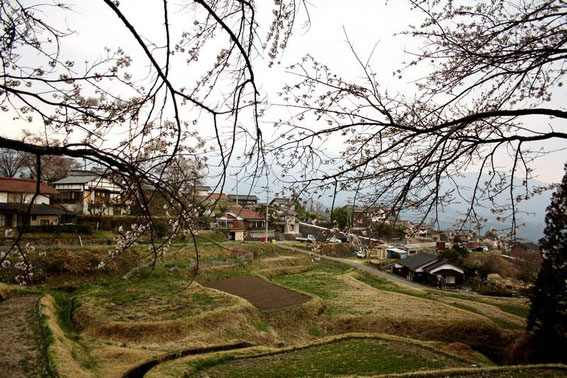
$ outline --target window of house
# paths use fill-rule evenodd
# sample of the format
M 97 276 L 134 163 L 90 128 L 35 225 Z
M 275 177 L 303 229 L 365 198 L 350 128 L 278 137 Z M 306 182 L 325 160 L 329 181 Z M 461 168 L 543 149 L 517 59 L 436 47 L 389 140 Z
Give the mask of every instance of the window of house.
M 37 220 L 37 216 L 36 215 L 32 215 L 32 217 L 31 217 L 33 221 Z
M 0 214 L 0 226 L 3 227 L 14 227 L 14 218 L 13 214 Z
M 448 284 L 455 284 L 455 276 L 446 276 L 445 278 L 445 282 Z
M 23 203 L 23 198 L 24 200 L 23 193 L 8 193 L 7 198 L 7 202 L 10 203 Z

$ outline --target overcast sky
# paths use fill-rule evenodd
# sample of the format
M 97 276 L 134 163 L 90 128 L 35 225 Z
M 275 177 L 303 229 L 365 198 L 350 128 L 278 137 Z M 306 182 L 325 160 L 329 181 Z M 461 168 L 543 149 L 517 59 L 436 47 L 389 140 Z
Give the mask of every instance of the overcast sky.
M 378 43 L 372 64 L 379 76 L 382 88 L 402 92 L 411 90 L 411 79 L 426 74 L 421 72 L 414 72 L 400 81 L 392 77 L 392 72 L 401 66 L 401 62 L 405 59 L 404 49 L 415 51 L 420 47 L 415 40 L 400 36 L 394 37 L 396 33 L 406 30 L 410 23 L 419 24 L 421 17 L 419 13 L 411 11 L 407 0 L 386 1 L 340 0 L 312 1 L 309 10 L 311 23 L 309 28 L 301 28 L 301 18 L 296 26 L 288 47 L 281 58 L 281 62 L 268 69 L 259 56 L 255 61 L 258 81 L 269 101 L 278 101 L 274 95 L 289 79 L 285 67 L 297 62 L 306 54 L 310 54 L 346 78 L 354 78 L 361 74 L 356 68 L 353 57 L 346 43 L 345 32 L 361 56 L 366 57 L 374 46 Z M 115 17 L 101 1 L 83 1 L 73 5 L 73 12 L 60 12 L 48 15 L 50 19 L 65 23 L 78 34 L 68 39 L 66 53 L 90 60 L 105 47 L 123 47 L 134 57 L 138 48 Z M 157 44 L 163 41 L 161 10 L 160 1 L 121 0 L 120 7 L 123 11 L 148 39 Z M 561 179 L 567 152 L 562 151 L 542 157 L 537 161 L 535 174 L 540 181 L 556 182 Z M 2 135 L 14 137 L 26 126 L 10 120 L 9 115 L 1 114 Z M 267 24 L 273 3 L 269 1 L 259 1 L 259 23 Z M 272 117 L 277 119 L 277 111 L 273 111 L 263 120 L 262 127 L 265 134 L 270 135 Z M 556 149 L 565 148 L 565 141 L 546 142 L 547 148 Z M 563 104 L 567 99 L 565 90 L 555 95 L 554 104 Z M 225 192 L 233 192 L 234 184 L 230 177 Z M 507 161 L 502 157 L 502 168 L 507 168 Z M 249 189 L 241 183 L 240 193 Z M 328 146 L 332 151 L 340 146 Z M 141 71 L 145 67 L 136 67 Z

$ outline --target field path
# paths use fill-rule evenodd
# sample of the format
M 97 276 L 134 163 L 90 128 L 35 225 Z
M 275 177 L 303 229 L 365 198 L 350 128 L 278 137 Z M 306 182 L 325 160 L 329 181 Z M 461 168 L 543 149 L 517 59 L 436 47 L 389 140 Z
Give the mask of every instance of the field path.
M 13 296 L 4 301 L 0 302 L 0 368 L 1 376 L 6 378 L 11 377 L 23 377 L 48 376 L 48 372 L 46 364 L 41 352 L 42 350 L 41 339 L 39 333 L 38 302 L 40 297 L 36 295 L 24 295 L 22 296 Z

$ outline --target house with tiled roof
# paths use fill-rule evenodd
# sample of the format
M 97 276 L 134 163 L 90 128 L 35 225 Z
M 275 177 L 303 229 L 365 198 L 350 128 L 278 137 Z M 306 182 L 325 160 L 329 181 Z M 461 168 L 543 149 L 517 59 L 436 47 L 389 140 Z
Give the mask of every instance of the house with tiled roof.
M 464 281 L 464 270 L 460 267 L 436 256 L 436 255 L 421 252 L 411 256 L 397 261 L 392 267 L 392 272 L 397 275 L 401 276 L 413 282 L 436 286 L 460 286 Z
M 216 222 L 213 227 L 226 233 L 230 241 L 231 240 L 244 240 L 245 234 L 256 233 L 256 232 L 265 230 L 265 216 L 255 211 L 243 208 L 234 208 L 224 212 L 220 217 L 216 218 Z
M 38 191 L 38 184 L 36 180 L 32 180 L 0 177 L 0 228 L 11 228 L 26 225 L 48 225 L 57 224 L 61 216 L 65 214 L 65 210 L 59 207 L 50 205 L 51 196 L 58 194 L 56 190 L 45 183 L 40 182 Z
M 128 206 L 122 202 L 119 187 L 103 174 L 100 172 L 95 171 L 75 170 L 70 172 L 69 176 L 54 182 L 54 186 L 58 193 L 54 198 L 54 203 L 60 205 L 68 211 L 75 214 L 92 215 L 102 215 L 107 216 L 128 214 Z

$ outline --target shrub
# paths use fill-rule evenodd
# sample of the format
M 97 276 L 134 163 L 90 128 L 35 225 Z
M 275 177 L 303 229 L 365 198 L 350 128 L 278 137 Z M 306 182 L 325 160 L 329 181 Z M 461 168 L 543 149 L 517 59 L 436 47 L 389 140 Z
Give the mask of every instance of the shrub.
M 26 227 L 26 232 L 56 233 L 67 233 L 88 234 L 92 234 L 94 230 L 93 226 L 89 224 L 66 224 L 62 225 L 46 225 L 30 226 Z

